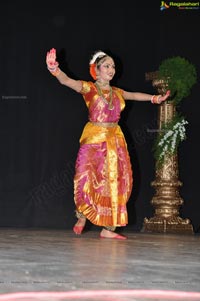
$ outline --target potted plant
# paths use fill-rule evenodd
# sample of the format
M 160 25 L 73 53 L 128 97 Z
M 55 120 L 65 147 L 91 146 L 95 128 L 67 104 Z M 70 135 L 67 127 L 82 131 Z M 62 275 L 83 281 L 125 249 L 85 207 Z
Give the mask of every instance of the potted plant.
M 162 61 L 159 67 L 156 80 L 166 84 L 163 86 L 171 91 L 171 95 L 167 102 L 173 104 L 177 108 L 182 100 L 187 97 L 190 93 L 193 86 L 197 80 L 197 75 L 196 70 L 194 65 L 184 58 L 179 56 L 169 58 Z M 184 118 L 175 108 L 174 113 L 172 119 L 162 124 L 160 130 L 159 134 L 156 139 L 153 148 L 154 152 L 154 156 L 158 165 L 162 164 L 166 155 L 172 155 L 176 154 L 179 143 L 185 139 L 186 139 L 186 134 L 185 125 L 189 123 Z

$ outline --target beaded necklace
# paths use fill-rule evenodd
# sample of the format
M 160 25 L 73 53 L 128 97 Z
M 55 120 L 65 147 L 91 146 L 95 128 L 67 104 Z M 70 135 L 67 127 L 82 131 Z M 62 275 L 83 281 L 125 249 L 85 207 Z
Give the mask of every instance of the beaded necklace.
M 113 94 L 112 87 L 110 87 L 109 96 L 109 100 L 110 98 L 109 102 L 104 96 L 101 89 L 97 83 L 96 81 L 95 85 L 97 89 L 98 95 L 100 96 L 104 103 L 108 105 L 108 109 L 111 110 L 115 109 L 114 108 L 114 106 L 112 102 L 113 102 L 113 96 L 112 98 Z

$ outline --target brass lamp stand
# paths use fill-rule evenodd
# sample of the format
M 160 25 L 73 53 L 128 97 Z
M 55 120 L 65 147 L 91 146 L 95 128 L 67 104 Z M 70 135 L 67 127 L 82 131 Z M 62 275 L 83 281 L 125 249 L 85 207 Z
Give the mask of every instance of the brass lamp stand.
M 156 192 L 151 201 L 151 203 L 155 210 L 154 216 L 150 218 L 144 218 L 144 220 L 142 232 L 176 233 L 189 234 L 193 234 L 193 228 L 191 224 L 189 219 L 182 219 L 179 215 L 179 209 L 183 204 L 183 200 L 180 196 L 179 191 L 179 187 L 183 185 L 179 180 L 178 163 L 178 159 L 177 154 L 173 156 L 165 156 L 164 161 L 161 167 L 156 166 L 156 170 L 155 179 L 151 184 L 155 189 Z M 160 130 L 163 124 L 171 120 L 176 112 L 175 105 L 171 102 L 169 103 L 165 102 L 159 105 L 158 123 L 158 130 Z M 156 72 L 154 73 L 150 73 L 148 79 L 153 79 L 152 83 L 157 89 L 159 94 L 164 94 L 166 90 L 166 84 L 162 81 L 156 80 Z

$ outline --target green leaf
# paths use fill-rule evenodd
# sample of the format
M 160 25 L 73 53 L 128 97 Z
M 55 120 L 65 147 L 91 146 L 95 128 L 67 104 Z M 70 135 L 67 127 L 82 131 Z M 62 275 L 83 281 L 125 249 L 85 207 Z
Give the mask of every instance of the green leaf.
M 168 84 L 168 88 L 170 89 L 171 93 L 171 98 L 175 105 L 176 104 L 180 103 L 181 100 L 189 95 L 193 86 L 197 81 L 197 74 L 195 66 L 187 60 L 186 59 L 179 56 L 169 58 L 162 61 L 159 67 L 158 74 L 158 78 L 160 79 L 164 79 Z

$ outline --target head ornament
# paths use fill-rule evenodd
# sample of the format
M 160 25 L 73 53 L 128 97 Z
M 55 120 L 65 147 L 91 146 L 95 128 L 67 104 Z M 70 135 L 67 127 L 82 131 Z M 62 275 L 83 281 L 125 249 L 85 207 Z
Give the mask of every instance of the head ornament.
M 102 57 L 106 55 L 107 54 L 102 51 L 97 51 L 92 57 L 92 59 L 91 59 L 89 64 L 92 65 L 90 64 L 94 64 L 97 58 Z

